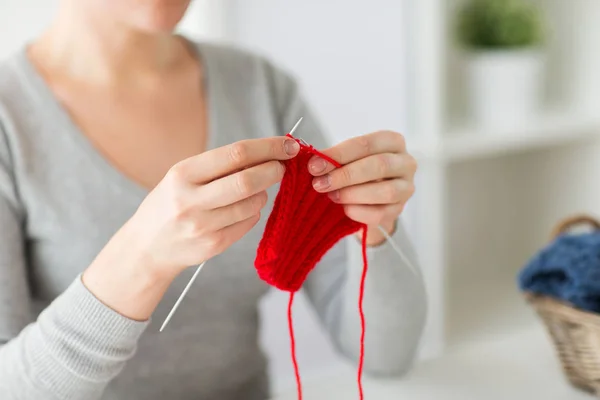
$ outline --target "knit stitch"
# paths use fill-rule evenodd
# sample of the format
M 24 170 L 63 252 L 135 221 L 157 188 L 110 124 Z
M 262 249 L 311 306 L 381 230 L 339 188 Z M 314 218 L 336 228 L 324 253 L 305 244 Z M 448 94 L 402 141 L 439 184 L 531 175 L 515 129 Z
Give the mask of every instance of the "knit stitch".
M 292 358 L 298 387 L 298 400 L 303 399 L 296 353 L 292 315 L 292 307 L 294 295 L 302 286 L 308 275 L 328 250 L 344 237 L 363 229 L 362 249 L 364 266 L 361 282 L 359 298 L 359 311 L 361 319 L 361 342 L 358 372 L 359 399 L 363 399 L 362 375 L 364 352 L 365 321 L 362 306 L 365 280 L 367 269 L 366 242 L 366 226 L 347 217 L 342 205 L 335 203 L 325 194 L 317 192 L 312 185 L 313 177 L 308 170 L 309 160 L 315 155 L 322 157 L 338 168 L 342 165 L 320 152 L 310 145 L 287 134 L 301 145 L 298 156 L 284 162 L 286 170 L 257 251 L 255 267 L 260 278 L 269 284 L 283 291 L 290 292 L 288 315 Z
M 261 279 L 283 291 L 294 292 L 300 289 L 309 273 L 328 250 L 344 237 L 359 230 L 363 225 L 347 217 L 342 206 L 334 202 L 325 194 L 317 192 L 312 185 L 313 176 L 308 172 L 308 162 L 313 155 L 320 153 L 315 149 L 300 142 L 301 146 L 298 156 L 285 162 L 286 171 L 273 207 L 272 213 L 267 221 L 264 234 L 259 245 L 255 266 Z

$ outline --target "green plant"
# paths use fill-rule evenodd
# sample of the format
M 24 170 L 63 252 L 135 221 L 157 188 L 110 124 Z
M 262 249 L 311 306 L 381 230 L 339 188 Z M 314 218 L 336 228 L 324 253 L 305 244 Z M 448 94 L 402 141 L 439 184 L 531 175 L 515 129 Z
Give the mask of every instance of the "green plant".
M 541 11 L 529 0 L 471 0 L 459 11 L 457 31 L 459 41 L 466 47 L 477 49 L 518 48 L 535 46 L 542 43 L 544 34 Z

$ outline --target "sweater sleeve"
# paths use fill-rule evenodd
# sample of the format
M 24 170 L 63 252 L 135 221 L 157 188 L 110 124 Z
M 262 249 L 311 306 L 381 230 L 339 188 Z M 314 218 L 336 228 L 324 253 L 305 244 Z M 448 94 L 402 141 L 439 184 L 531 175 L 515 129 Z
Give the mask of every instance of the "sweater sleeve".
M 24 226 L 24 211 L 20 205 L 17 189 L 14 182 L 8 143 L 0 125 L 0 398 L 4 400 L 77 400 L 82 399 L 91 400 L 100 398 L 107 384 L 120 372 L 127 360 L 133 356 L 137 342 L 148 323 L 132 321 L 116 313 L 97 300 L 85 287 L 79 277 L 73 281 L 69 288 L 35 318 L 32 311 L 32 299 L 28 283 Z
M 391 243 L 386 242 L 377 247 L 368 248 L 368 269 L 363 306 L 366 321 L 365 354 L 364 364 L 365 372 L 374 375 L 388 375 L 401 376 L 408 372 L 414 363 L 426 321 L 427 311 L 427 301 L 424 283 L 416 253 L 402 222 L 398 220 L 392 239 L 402 251 L 406 259 L 396 253 Z M 307 278 L 303 288 L 322 323 L 339 351 L 350 360 L 357 363 L 359 356 L 361 328 L 358 306 L 360 281 L 363 269 L 361 246 L 356 237 L 352 236 L 342 240 L 327 253 Z M 315 116 L 302 97 L 294 78 L 269 64 L 269 70 L 283 133 L 301 117 L 305 117 L 295 135 L 322 149 L 330 146 Z

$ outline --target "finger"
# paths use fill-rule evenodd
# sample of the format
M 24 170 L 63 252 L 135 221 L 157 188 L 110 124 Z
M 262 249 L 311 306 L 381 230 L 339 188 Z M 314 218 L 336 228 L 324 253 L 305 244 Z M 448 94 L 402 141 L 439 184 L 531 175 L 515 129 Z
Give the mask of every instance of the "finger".
M 299 152 L 299 145 L 295 140 L 285 137 L 272 137 L 266 138 L 244 140 L 206 152 L 179 162 L 170 171 L 177 174 L 185 181 L 198 184 L 205 184 L 226 176 L 240 170 L 274 160 L 286 160 L 294 157 Z
M 374 154 L 383 153 L 403 153 L 406 149 L 404 138 L 401 134 L 389 131 L 381 131 L 349 139 L 337 145 L 323 151 L 322 153 L 343 165 L 347 164 Z M 336 168 L 333 165 L 317 155 L 309 160 L 308 167 L 311 174 L 318 176 L 325 174 Z
M 412 179 L 412 164 L 410 161 L 410 156 L 387 153 L 382 153 L 363 158 L 334 170 L 327 174 L 313 179 L 313 187 L 320 192 L 329 192 L 351 186 L 373 181 L 390 178 L 404 177 Z
M 387 205 L 345 205 L 344 208 L 346 215 L 352 220 L 369 225 L 378 225 L 387 220 L 397 218 L 403 211 L 405 203 L 397 203 L 399 204 Z
M 214 216 L 211 228 L 219 230 L 250 218 L 261 213 L 259 212 L 266 206 L 268 199 L 267 191 L 262 191 L 252 196 L 230 205 L 213 210 Z
M 260 213 L 247 219 L 226 227 L 214 233 L 213 238 L 213 244 L 212 249 L 215 254 L 210 255 L 211 257 L 222 252 L 238 241 L 258 223 L 260 219 Z
M 285 170 L 283 164 L 278 161 L 270 161 L 241 171 L 217 180 L 201 187 L 200 189 L 203 205 L 204 207 L 214 209 L 229 205 L 252 196 L 267 189 L 282 180 Z
M 368 183 L 360 185 L 352 186 L 328 193 L 331 200 L 340 204 L 352 204 L 375 205 L 393 204 L 407 201 L 414 193 L 414 183 L 403 179 L 392 179 L 383 181 Z

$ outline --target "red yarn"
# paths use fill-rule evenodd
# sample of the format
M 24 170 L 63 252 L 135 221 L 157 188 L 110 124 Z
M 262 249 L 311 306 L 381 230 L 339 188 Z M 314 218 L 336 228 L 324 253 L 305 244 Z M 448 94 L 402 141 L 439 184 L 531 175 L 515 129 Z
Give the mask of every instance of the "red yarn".
M 291 353 L 294 369 L 297 384 L 298 398 L 300 400 L 302 400 L 302 389 L 301 382 L 296 354 L 295 339 L 293 324 L 292 311 L 294 296 L 295 292 L 291 292 L 288 305 L 288 322 L 290 338 L 291 346 Z
M 363 309 L 363 305 L 365 286 L 367 272 L 368 268 L 367 247 L 367 229 L 365 225 L 363 229 L 362 246 L 363 268 L 360 285 L 359 296 L 359 311 L 361 323 L 360 353 L 358 369 L 358 382 L 360 399 L 363 400 L 362 374 L 363 370 L 364 358 L 365 328 L 365 318 Z
M 292 318 L 292 306 L 295 292 L 300 289 L 306 278 L 327 251 L 343 238 L 363 228 L 362 249 L 364 266 L 361 281 L 359 299 L 359 310 L 361 322 L 360 356 L 358 370 L 359 399 L 363 399 L 362 376 L 364 356 L 365 319 L 362 307 L 364 295 L 364 289 L 368 265 L 366 252 L 367 226 L 351 219 L 345 213 L 343 206 L 334 202 L 325 194 L 317 192 L 312 185 L 313 177 L 308 170 L 308 162 L 315 154 L 339 168 L 341 164 L 301 141 L 288 134 L 287 136 L 295 139 L 300 145 L 299 155 L 284 162 L 286 170 L 270 216 L 267 221 L 264 233 L 258 247 L 255 267 L 260 278 L 269 284 L 281 290 L 291 292 L 288 307 L 288 319 L 292 356 L 298 389 L 298 399 L 302 399 L 301 383 L 295 348 L 295 341 Z

